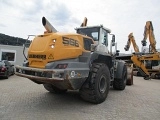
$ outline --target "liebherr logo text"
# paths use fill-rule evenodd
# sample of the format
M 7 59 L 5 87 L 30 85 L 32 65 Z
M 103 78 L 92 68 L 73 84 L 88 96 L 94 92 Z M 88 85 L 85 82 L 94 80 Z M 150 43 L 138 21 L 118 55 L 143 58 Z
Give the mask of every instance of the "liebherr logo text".
M 79 47 L 79 44 L 77 40 L 71 38 L 63 37 L 62 38 L 64 46 L 65 45 L 69 45 L 77 47 Z
M 46 55 L 39 55 L 31 54 L 30 53 L 29 58 L 36 58 L 45 60 L 46 59 Z

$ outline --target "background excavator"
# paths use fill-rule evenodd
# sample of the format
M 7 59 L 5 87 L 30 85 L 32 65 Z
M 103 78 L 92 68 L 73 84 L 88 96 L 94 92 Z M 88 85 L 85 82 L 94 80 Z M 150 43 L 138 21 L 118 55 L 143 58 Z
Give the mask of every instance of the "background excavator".
M 140 51 L 138 45 L 136 43 L 135 39 L 133 35 L 133 33 L 131 33 L 128 35 L 128 39 L 127 43 L 124 48 L 125 51 L 129 51 L 131 45 L 131 43 L 134 49 L 134 52 L 139 53 Z M 127 63 L 128 63 L 129 66 L 133 68 L 133 75 L 137 76 L 141 76 L 141 74 L 138 69 L 134 64 L 134 63 L 130 61 L 131 57 L 130 58 Z
M 154 78 L 159 78 L 160 76 L 160 65 L 159 67 L 160 61 L 160 54 L 158 51 L 157 53 L 156 46 L 156 42 L 154 34 L 152 22 L 151 21 L 147 21 L 145 26 L 144 33 L 144 37 L 142 41 L 142 46 L 146 46 L 146 41 L 149 36 L 149 43 L 150 41 L 149 50 L 148 52 L 141 51 L 143 52 L 137 52 L 133 53 L 132 57 L 131 58 L 132 62 L 133 60 L 134 66 L 135 64 L 138 68 L 142 76 L 144 76 L 144 79 L 149 80 L 147 79 Z

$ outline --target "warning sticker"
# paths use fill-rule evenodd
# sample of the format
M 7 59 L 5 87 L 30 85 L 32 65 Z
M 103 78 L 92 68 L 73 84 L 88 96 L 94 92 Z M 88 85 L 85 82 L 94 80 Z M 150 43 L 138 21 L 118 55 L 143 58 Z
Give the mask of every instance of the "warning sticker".
M 54 59 L 53 55 L 51 53 L 48 58 L 49 59 Z

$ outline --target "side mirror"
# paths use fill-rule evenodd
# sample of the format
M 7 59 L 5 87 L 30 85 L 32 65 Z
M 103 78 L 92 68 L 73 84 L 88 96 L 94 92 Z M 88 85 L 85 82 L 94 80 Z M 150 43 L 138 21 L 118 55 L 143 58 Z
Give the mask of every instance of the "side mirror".
M 112 41 L 111 39 L 112 45 L 113 46 L 115 46 L 115 35 L 113 33 L 112 37 Z
M 112 37 L 112 41 L 115 42 L 115 35 L 113 33 Z
M 26 43 L 25 42 L 24 47 L 29 48 L 29 47 L 31 43 L 30 41 L 30 43 Z
M 116 50 L 116 56 L 120 56 L 119 55 L 120 50 Z

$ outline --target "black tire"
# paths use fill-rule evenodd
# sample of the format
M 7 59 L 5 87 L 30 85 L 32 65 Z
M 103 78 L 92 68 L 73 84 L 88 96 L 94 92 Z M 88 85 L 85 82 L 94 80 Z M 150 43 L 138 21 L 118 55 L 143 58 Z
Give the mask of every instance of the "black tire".
M 7 71 L 4 77 L 6 79 L 10 78 L 9 77 L 9 72 Z
M 13 70 L 12 75 L 16 74 L 15 73 L 15 70 Z
M 67 89 L 60 89 L 56 87 L 51 84 L 43 84 L 44 88 L 50 92 L 53 93 L 58 94 L 62 94 L 67 92 Z
M 124 90 L 126 86 L 127 78 L 127 67 L 128 66 L 124 65 L 122 74 L 122 78 L 120 79 L 114 79 L 113 86 L 114 89 L 119 90 Z
M 107 97 L 109 91 L 110 85 L 110 73 L 108 68 L 106 64 L 100 63 L 95 63 L 92 65 L 92 69 L 87 80 L 86 81 L 82 86 L 80 90 L 80 92 L 81 98 L 85 100 L 86 101 L 97 104 L 102 103 Z
M 138 70 L 137 75 L 138 76 L 142 76 L 140 72 Z
M 126 85 L 133 85 L 133 68 L 132 67 L 128 67 L 127 70 L 127 80 Z

